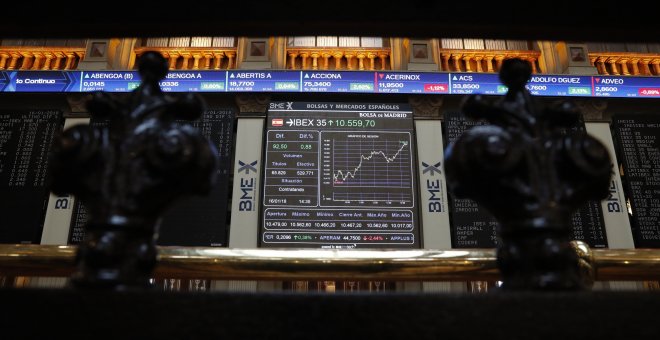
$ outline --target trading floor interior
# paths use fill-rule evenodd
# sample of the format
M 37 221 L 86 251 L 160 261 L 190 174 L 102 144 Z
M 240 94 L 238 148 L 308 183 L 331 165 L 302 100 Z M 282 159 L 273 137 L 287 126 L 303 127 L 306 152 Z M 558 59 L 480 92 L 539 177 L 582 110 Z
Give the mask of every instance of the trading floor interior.
M 513 329 L 514 334 L 536 335 L 649 336 L 659 333 L 652 320 L 659 297 L 660 193 L 660 43 L 637 38 L 630 42 L 600 40 L 532 40 L 503 28 L 483 37 L 460 38 L 453 30 L 446 37 L 384 36 L 352 36 L 340 29 L 336 35 L 210 36 L 193 29 L 193 34 L 135 38 L 102 37 L 66 39 L 37 37 L 29 30 L 25 38 L 10 34 L 0 35 L 0 244 L 0 292 L 13 322 L 33 311 L 46 330 L 29 330 L 27 336 L 52 334 L 71 326 L 84 335 L 121 334 L 151 335 L 169 338 L 205 336 L 319 338 L 376 334 L 432 339 L 443 334 L 475 338 L 493 336 L 488 329 Z M 461 108 L 467 97 L 477 94 L 496 102 L 508 91 L 497 77 L 504 61 L 514 57 L 528 62 L 533 73 L 527 87 L 539 109 L 567 102 L 582 113 L 577 129 L 584 130 L 604 144 L 614 162 L 608 198 L 587 203 L 573 215 L 571 238 L 585 243 L 592 249 L 626 257 L 626 251 L 647 251 L 648 276 L 639 270 L 629 277 L 604 270 L 587 296 L 568 293 L 501 295 L 493 254 L 498 241 L 495 218 L 471 200 L 455 198 L 447 188 L 444 165 L 447 147 L 472 126 L 482 124 L 465 118 Z M 75 196 L 51 194 L 49 166 L 52 144 L 64 130 L 79 124 L 103 127 L 104 118 L 94 116 L 86 106 L 92 92 L 104 91 L 124 100 L 139 84 L 138 64 L 151 51 L 159 52 L 167 62 L 170 74 L 159 84 L 167 95 L 178 96 L 194 93 L 206 103 L 202 118 L 190 124 L 212 143 L 219 159 L 216 182 L 208 195 L 183 198 L 163 215 L 157 242 L 167 263 L 152 279 L 153 289 L 147 292 L 126 291 L 117 296 L 98 290 L 86 295 L 68 289 L 70 270 L 62 267 L 85 238 L 86 209 Z M 475 273 L 451 271 L 477 261 L 463 256 L 464 263 L 444 268 L 445 281 L 429 269 L 392 267 L 392 275 L 369 279 L 369 258 L 415 250 L 437 260 L 445 250 L 489 256 L 490 267 L 473 266 Z M 336 272 L 337 278 L 309 263 L 290 271 L 271 262 L 260 266 L 248 251 L 252 249 L 291 250 L 291 256 L 313 257 L 318 249 L 356 257 L 362 272 Z M 249 262 L 227 265 L 233 275 L 213 273 L 214 255 L 235 256 Z M 26 245 L 45 246 L 15 264 L 12 251 Z M 47 316 L 65 309 L 67 299 L 76 308 L 51 319 Z M 600 327 L 586 309 L 599 310 Z M 39 301 L 49 301 L 56 307 L 48 313 Z M 415 280 L 406 269 L 427 275 Z M 67 327 L 60 324 L 63 318 L 76 318 Z M 152 322 L 164 323 L 161 328 L 143 327 Z M 220 320 L 232 320 L 233 326 L 215 324 Z M 161 298 L 163 292 L 187 293 Z M 635 331 L 622 327 L 625 323 L 635 323 Z M 503 307 L 512 318 L 499 314 Z M 410 315 L 425 314 L 412 322 Z M 111 330 L 116 319 L 123 325 Z M 272 327 L 287 327 L 278 333 Z

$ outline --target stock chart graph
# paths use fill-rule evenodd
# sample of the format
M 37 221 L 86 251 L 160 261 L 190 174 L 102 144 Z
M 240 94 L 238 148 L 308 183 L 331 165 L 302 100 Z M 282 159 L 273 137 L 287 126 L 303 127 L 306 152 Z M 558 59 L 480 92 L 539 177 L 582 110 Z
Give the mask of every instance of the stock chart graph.
M 410 134 L 406 132 L 370 131 L 332 131 L 322 133 L 322 153 L 323 157 L 322 188 L 322 201 L 330 201 L 334 204 L 401 205 L 409 205 L 413 202 Z

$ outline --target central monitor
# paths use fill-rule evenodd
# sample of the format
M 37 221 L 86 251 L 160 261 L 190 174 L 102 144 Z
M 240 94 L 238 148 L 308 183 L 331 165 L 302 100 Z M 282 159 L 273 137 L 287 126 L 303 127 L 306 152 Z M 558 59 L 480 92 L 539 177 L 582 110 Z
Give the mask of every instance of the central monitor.
M 267 119 L 260 238 L 260 247 L 282 247 L 345 249 L 356 248 L 420 248 L 415 165 L 414 128 L 411 108 L 406 104 L 274 102 L 270 104 Z

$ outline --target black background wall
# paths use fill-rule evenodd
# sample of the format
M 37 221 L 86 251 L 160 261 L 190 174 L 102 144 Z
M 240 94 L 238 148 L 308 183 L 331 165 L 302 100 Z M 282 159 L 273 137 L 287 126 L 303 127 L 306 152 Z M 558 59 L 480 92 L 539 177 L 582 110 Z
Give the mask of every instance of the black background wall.
M 604 2 L 560 0 L 552 1 L 504 1 L 487 3 L 462 1 L 402 0 L 389 1 L 345 0 L 330 1 L 312 6 L 312 2 L 299 0 L 285 1 L 256 0 L 246 1 L 205 1 L 187 4 L 181 3 L 173 7 L 160 2 L 141 2 L 116 0 L 102 3 L 98 8 L 87 2 L 54 2 L 27 7 L 21 2 L 15 1 L 4 4 L 3 9 L 3 23 L 0 27 L 0 37 L 63 37 L 68 38 L 194 35 L 235 36 L 323 35 L 355 35 L 357 31 L 362 36 L 449 37 L 464 37 L 580 41 L 657 41 L 660 23 L 650 1 L 628 6 L 623 4 L 614 5 Z

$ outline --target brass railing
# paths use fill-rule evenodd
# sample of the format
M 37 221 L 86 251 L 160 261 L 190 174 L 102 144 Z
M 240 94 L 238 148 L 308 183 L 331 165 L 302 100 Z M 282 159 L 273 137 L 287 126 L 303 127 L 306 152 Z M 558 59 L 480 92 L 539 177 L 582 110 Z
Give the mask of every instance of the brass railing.
M 440 49 L 441 66 L 443 71 L 452 72 L 490 72 L 488 73 L 498 72 L 504 59 L 517 58 L 529 61 L 532 67 L 532 73 L 538 73 L 538 60 L 540 56 L 540 52 L 531 50 L 476 50 L 454 49 Z
M 22 46 L 13 47 L 11 46 L 0 46 L 0 70 L 68 70 L 75 69 L 80 61 L 84 59 L 85 53 L 85 47 L 44 47 Z
M 590 63 L 597 68 L 599 74 L 606 75 L 629 75 L 652 76 L 660 76 L 660 54 L 624 52 L 589 52 L 589 57 Z
M 216 48 L 208 47 L 139 47 L 134 49 L 136 60 L 135 65 L 140 56 L 148 51 L 156 51 L 161 53 L 167 60 L 171 70 L 208 70 L 231 69 L 235 68 L 236 48 L 230 48 L 220 47 Z
M 160 260 L 154 274 L 155 278 L 200 278 L 230 280 L 320 280 L 328 279 L 410 281 L 450 281 L 495 280 L 499 278 L 494 249 L 430 250 L 327 250 L 301 249 L 253 249 L 186 247 L 159 247 Z M 68 276 L 74 271 L 75 246 L 18 245 L 0 245 L 0 276 Z M 591 249 L 596 280 L 660 280 L 660 250 L 652 249 Z
M 390 48 L 361 48 L 339 47 L 307 47 L 299 48 L 288 48 L 287 53 L 288 59 L 287 68 L 295 70 L 298 69 L 326 70 L 330 69 L 341 70 L 385 70 L 389 69 Z M 333 62 L 329 62 L 332 57 Z

